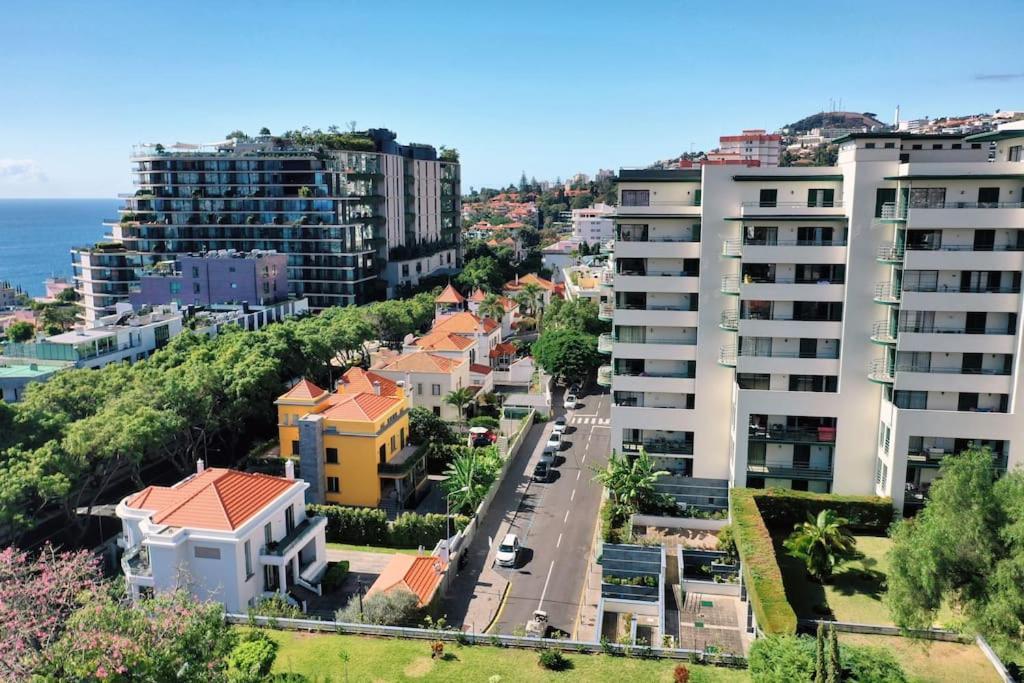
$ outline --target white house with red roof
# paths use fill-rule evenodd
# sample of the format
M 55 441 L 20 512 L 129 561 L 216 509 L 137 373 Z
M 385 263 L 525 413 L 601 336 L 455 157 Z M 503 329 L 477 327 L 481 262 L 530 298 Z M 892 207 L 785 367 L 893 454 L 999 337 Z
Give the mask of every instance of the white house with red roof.
M 285 478 L 218 468 L 206 469 L 200 459 L 196 473 L 172 486 L 150 486 L 123 499 L 115 510 L 123 525 L 123 544 L 126 549 L 121 564 L 132 599 L 155 592 L 188 589 L 197 599 L 221 602 L 229 613 L 243 613 L 260 599 L 276 593 L 301 601 L 310 592 L 320 594 L 319 583 L 326 566 L 325 517 L 306 517 L 305 492 L 310 484 L 294 477 L 294 466 L 288 462 Z
M 498 299 L 504 309 L 504 314 L 501 320 L 501 338 L 503 339 L 512 334 L 512 324 L 519 314 L 520 306 L 514 300 L 502 295 L 498 295 Z M 482 303 L 486 299 L 487 295 L 482 289 L 477 288 L 467 299 L 467 307 L 470 312 L 479 315 L 479 308 Z

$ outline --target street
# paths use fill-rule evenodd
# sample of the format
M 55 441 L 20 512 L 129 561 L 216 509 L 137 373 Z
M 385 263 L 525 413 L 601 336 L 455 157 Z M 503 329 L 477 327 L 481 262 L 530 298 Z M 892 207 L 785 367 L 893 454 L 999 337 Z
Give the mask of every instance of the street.
M 582 399 L 583 405 L 567 415 L 567 431 L 556 479 L 549 483 L 531 483 L 510 530 L 518 535 L 523 548 L 517 569 L 496 568 L 510 584 L 503 607 L 492 631 L 507 634 L 526 624 L 535 609 L 546 610 L 551 627 L 571 634 L 574 629 L 600 504 L 601 486 L 593 481 L 594 470 L 606 465 L 609 446 L 609 395 L 592 394 Z M 531 471 L 543 450 L 544 440 L 540 440 L 531 455 L 527 471 Z M 555 394 L 554 416 L 562 415 L 562 393 Z M 545 441 L 552 428 L 549 423 L 544 429 Z

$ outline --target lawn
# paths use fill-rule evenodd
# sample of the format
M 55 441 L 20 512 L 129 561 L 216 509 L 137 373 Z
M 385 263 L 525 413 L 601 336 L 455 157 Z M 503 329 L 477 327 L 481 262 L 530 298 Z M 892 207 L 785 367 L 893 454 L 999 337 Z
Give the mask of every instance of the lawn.
M 415 555 L 419 554 L 418 548 L 398 548 L 363 545 L 358 545 L 327 542 L 325 548 L 335 550 L 352 551 L 369 552 L 383 554 L 393 554 L 397 553 Z M 433 549 L 427 549 L 428 552 Z
M 968 681 L 981 683 L 1000 680 L 991 664 L 976 645 L 933 641 L 919 641 L 898 637 L 840 633 L 838 637 L 841 642 L 856 645 L 864 645 L 882 648 L 892 653 L 901 664 L 912 683 L 958 683 Z
M 445 661 L 431 659 L 429 641 L 390 639 L 331 634 L 313 634 L 271 630 L 270 635 L 280 644 L 274 669 L 277 673 L 300 673 L 317 682 L 334 681 L 340 683 L 346 680 L 339 655 L 342 650 L 348 654 L 348 681 L 417 681 L 486 682 L 497 674 L 501 683 L 552 681 L 621 682 L 625 680 L 669 682 L 673 680 L 673 668 L 679 662 L 668 660 L 643 660 L 601 655 L 567 655 L 573 666 L 569 671 L 552 672 L 539 668 L 537 651 L 483 646 L 460 646 L 455 643 L 445 643 Z M 746 671 L 686 664 L 691 672 L 690 683 L 747 683 L 750 679 Z
M 776 538 L 776 551 L 783 574 L 787 598 L 799 618 L 829 618 L 830 614 L 837 621 L 882 625 L 893 625 L 884 601 L 885 582 L 889 567 L 886 555 L 892 544 L 891 539 L 885 537 L 860 535 L 855 537 L 857 554 L 837 565 L 831 581 L 823 586 L 809 579 L 802 562 L 788 555 L 781 545 L 781 537 Z M 942 608 L 936 620 L 939 626 L 952 620 L 954 614 L 947 608 Z

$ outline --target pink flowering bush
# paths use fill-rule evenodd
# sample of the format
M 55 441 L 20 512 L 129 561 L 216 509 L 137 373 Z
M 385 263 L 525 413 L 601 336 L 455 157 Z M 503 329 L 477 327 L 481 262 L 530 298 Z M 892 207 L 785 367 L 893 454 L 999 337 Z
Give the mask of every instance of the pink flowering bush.
M 45 653 L 37 674 L 47 680 L 100 681 L 119 683 L 130 681 L 170 681 L 202 683 L 228 680 L 226 658 L 236 643 L 236 633 L 224 622 L 222 606 L 216 603 L 199 603 L 183 591 L 141 601 L 136 605 L 101 594 L 78 610 L 68 621 L 63 636 Z
M 48 545 L 35 557 L 24 551 L 9 546 L 0 552 L 0 680 L 15 681 L 27 679 L 37 665 L 41 654 L 60 637 L 70 616 L 93 594 L 100 588 L 100 573 L 96 560 L 87 552 L 61 553 Z

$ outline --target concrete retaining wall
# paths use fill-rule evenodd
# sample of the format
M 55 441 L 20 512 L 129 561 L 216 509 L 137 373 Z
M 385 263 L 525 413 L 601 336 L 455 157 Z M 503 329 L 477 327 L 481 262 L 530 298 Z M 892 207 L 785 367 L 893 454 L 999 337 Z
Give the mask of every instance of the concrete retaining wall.
M 631 519 L 631 524 L 638 526 L 653 526 L 677 529 L 688 529 L 710 531 L 717 531 L 729 524 L 729 520 L 719 520 L 677 517 L 646 515 L 635 514 Z

